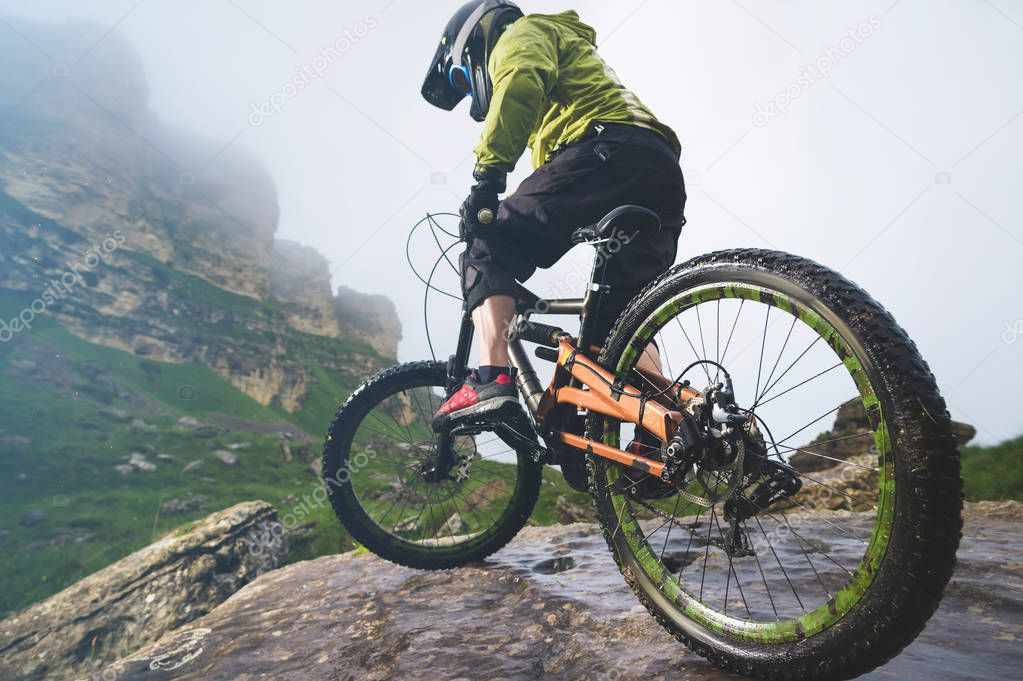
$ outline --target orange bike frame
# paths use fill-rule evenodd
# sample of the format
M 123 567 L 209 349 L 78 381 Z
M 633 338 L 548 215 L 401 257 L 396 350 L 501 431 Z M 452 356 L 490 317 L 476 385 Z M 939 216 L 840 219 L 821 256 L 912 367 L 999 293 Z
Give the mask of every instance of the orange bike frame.
M 669 442 L 674 436 L 683 417 L 682 413 L 652 399 L 639 399 L 640 391 L 628 383 L 618 384 L 614 375 L 580 352 L 569 340 L 562 338 L 558 350 L 557 364 L 559 368 L 547 392 L 545 404 L 563 404 L 612 417 L 621 421 L 637 424 L 664 442 Z M 561 432 L 555 434 L 564 444 L 638 469 L 659 477 L 664 473 L 665 465 L 659 461 L 627 452 L 575 434 Z M 699 393 L 680 386 L 673 397 L 688 399 Z M 564 380 L 568 376 L 576 380 L 571 382 Z

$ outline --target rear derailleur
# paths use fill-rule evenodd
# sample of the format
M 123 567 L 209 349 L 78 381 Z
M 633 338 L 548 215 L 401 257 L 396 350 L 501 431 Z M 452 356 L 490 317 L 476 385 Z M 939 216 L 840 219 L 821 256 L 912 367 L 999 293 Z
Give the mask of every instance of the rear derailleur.
M 795 470 L 783 463 L 765 458 L 758 462 L 760 469 L 759 482 L 749 494 L 736 493 L 727 500 L 724 505 L 725 520 L 743 522 L 776 503 L 792 496 L 801 489 L 802 483 Z

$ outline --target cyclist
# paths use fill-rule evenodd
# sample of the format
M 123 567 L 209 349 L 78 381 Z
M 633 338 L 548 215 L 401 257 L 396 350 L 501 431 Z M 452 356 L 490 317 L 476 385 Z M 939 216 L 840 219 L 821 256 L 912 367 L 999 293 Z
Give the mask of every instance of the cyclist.
M 475 184 L 461 208 L 462 228 L 470 241 L 460 260 L 462 292 L 480 340 L 480 365 L 436 413 L 433 425 L 437 431 L 466 417 L 499 419 L 518 398 L 510 370 L 505 335 L 514 315 L 516 286 L 540 268 L 549 268 L 572 247 L 570 236 L 575 229 L 592 224 L 619 205 L 632 204 L 652 209 L 663 221 L 659 234 L 622 243 L 608 262 L 606 282 L 610 287 L 594 328 L 594 337 L 603 339 L 635 293 L 673 264 L 684 219 L 685 189 L 679 162 L 681 148 L 674 131 L 659 121 L 617 77 L 596 51 L 596 33 L 573 10 L 554 15 L 524 14 L 515 4 L 503 0 L 479 0 L 463 5 L 447 24 L 421 91 L 426 101 L 448 111 L 470 96 L 470 116 L 485 125 L 476 150 Z M 506 177 L 528 146 L 535 172 L 502 202 L 498 196 L 506 190 Z M 497 215 L 491 224 L 480 224 L 480 210 L 489 209 Z M 648 368 L 661 369 L 655 350 L 643 359 Z

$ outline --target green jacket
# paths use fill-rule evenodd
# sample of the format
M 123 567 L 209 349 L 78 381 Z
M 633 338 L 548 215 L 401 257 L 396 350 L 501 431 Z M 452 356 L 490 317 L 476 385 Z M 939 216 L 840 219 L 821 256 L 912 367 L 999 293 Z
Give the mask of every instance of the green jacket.
M 596 52 L 596 31 L 581 22 L 575 10 L 554 15 L 531 14 L 518 20 L 507 28 L 493 49 L 487 66 L 495 89 L 479 145 L 475 150 L 478 164 L 510 172 L 527 146 L 531 149 L 534 170 L 544 164 L 554 149 L 582 138 L 596 122 L 612 122 L 632 124 L 658 131 L 679 154 L 681 149 L 675 133 L 659 121 L 618 79 L 615 73 Z

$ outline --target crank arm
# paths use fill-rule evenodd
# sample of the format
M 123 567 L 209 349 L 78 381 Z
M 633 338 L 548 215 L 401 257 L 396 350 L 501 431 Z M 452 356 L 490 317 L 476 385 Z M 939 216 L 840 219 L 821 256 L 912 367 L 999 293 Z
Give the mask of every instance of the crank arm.
M 550 453 L 547 449 L 539 444 L 536 439 L 524 434 L 507 422 L 501 422 L 495 427 L 494 431 L 503 442 L 516 451 L 528 453 L 534 462 L 539 463 L 547 461 Z M 523 415 L 518 421 L 520 425 L 525 425 L 530 433 L 534 432 Z

